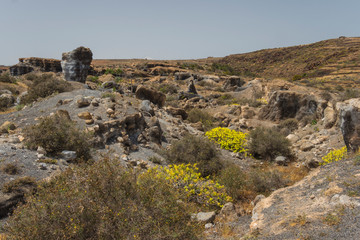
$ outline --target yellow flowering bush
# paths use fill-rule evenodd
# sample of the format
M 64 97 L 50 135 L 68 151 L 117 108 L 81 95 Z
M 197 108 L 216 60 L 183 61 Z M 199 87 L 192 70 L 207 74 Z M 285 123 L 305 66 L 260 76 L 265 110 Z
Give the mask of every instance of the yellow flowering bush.
M 220 144 L 221 148 L 235 152 L 243 153 L 247 154 L 247 147 L 246 149 L 247 142 L 247 138 L 248 134 L 242 132 L 234 131 L 236 130 L 231 130 L 228 128 L 221 127 L 217 127 L 205 133 L 206 136 L 211 140 L 217 143 L 218 144 Z
M 319 164 L 321 165 L 325 165 L 332 162 L 337 161 L 344 159 L 347 155 L 347 148 L 345 145 L 344 147 L 330 151 L 329 153 L 322 158 L 322 160 L 323 162 Z
M 164 179 L 179 191 L 181 196 L 185 196 L 186 200 L 198 203 L 208 207 L 221 207 L 227 202 L 232 201 L 232 198 L 226 194 L 224 187 L 218 183 L 208 178 L 202 178 L 195 164 L 182 164 L 178 165 L 170 165 L 166 167 L 156 167 L 148 170 L 147 173 L 153 175 L 153 177 L 160 180 Z

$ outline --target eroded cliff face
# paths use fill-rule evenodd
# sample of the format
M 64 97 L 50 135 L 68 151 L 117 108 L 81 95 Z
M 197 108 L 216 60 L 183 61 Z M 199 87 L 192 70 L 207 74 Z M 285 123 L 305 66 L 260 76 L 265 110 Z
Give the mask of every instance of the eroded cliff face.
M 93 54 L 89 48 L 81 47 L 78 48 L 70 52 L 64 53 L 62 55 L 62 59 L 61 63 L 62 69 L 64 76 L 67 81 L 75 81 L 85 83 L 88 72 L 90 68 L 90 62 L 91 64 Z
M 62 71 L 61 64 L 60 60 L 43 58 L 31 57 L 29 58 L 19 58 L 19 63 L 10 67 L 9 69 L 12 76 L 18 76 L 26 74 L 34 71 L 49 72 L 53 72 L 57 73 Z

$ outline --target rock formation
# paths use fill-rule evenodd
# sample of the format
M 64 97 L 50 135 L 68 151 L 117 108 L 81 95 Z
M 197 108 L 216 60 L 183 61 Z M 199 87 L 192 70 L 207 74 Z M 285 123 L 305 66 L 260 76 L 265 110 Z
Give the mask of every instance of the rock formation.
M 282 120 L 288 118 L 295 118 L 301 120 L 305 116 L 309 116 L 317 114 L 322 114 L 323 110 L 327 105 L 323 106 L 324 104 L 316 99 L 315 96 L 306 94 L 298 93 L 293 91 L 289 91 L 284 90 L 284 91 L 274 91 L 270 97 L 269 104 L 262 108 L 260 112 L 259 118 L 264 119 L 275 121 Z
M 337 106 L 339 113 L 340 125 L 340 129 L 342 133 L 346 147 L 347 147 L 348 151 L 356 152 L 359 149 L 360 145 L 360 99 L 351 99 L 342 103 L 338 104 Z
M 62 70 L 60 62 L 60 60 L 43 58 L 31 57 L 29 58 L 19 58 L 19 63 L 10 67 L 10 74 L 13 76 L 19 76 L 37 70 L 43 72 L 61 72 Z
M 144 87 L 145 86 L 138 86 L 135 95 L 136 93 L 136 98 L 144 100 L 148 100 L 153 103 L 158 105 L 160 107 L 164 106 L 166 98 L 166 95 L 162 93 L 152 89 Z
M 14 65 L 9 68 L 10 74 L 13 76 L 18 76 L 29 73 L 35 70 L 34 69 L 30 64 L 23 63 L 19 63 L 15 65 Z
M 62 70 L 61 65 L 61 61 L 56 59 L 39 58 L 35 57 L 31 57 L 29 58 L 19 58 L 19 62 L 31 65 L 31 66 L 39 68 L 40 71 L 45 72 L 61 72 Z
M 92 53 L 90 49 L 84 47 L 80 47 L 70 52 L 64 53 L 62 55 L 62 59 L 61 64 L 65 79 L 68 81 L 75 81 L 85 83 L 88 72 L 90 68 L 90 64 L 92 60 Z

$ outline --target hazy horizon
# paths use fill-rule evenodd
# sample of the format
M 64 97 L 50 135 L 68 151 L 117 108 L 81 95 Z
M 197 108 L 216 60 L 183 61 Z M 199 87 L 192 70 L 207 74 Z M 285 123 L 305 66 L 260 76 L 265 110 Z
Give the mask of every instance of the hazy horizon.
M 0 65 L 15 65 L 20 57 L 37 57 L 61 59 L 61 54 L 82 46 L 88 47 L 92 50 L 94 59 L 125 59 L 144 58 L 174 60 L 179 59 L 195 59 L 211 57 L 221 57 L 232 54 L 243 53 L 264 49 L 307 44 L 341 36 L 354 37 L 360 36 L 360 29 L 356 26 L 360 21 L 360 17 L 357 12 L 360 7 L 360 2 L 355 0 L 336 1 L 332 0 L 303 1 L 281 0 L 255 0 L 251 1 L 231 0 L 220 1 L 212 0 L 185 0 L 181 1 L 163 0 L 146 1 L 142 0 L 124 1 L 106 0 L 102 1 L 94 0 L 63 1 L 37 0 L 1 0 L 1 8 Z

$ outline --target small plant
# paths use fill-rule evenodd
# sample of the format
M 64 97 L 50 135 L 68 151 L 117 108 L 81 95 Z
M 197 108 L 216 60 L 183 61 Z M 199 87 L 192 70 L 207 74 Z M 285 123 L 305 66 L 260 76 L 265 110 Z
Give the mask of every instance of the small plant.
M 3 172 L 10 175 L 15 175 L 19 173 L 20 173 L 20 169 L 18 165 L 15 163 L 8 163 L 6 164 L 0 168 L 2 172 Z
M 279 123 L 278 128 L 283 129 L 290 129 L 288 130 L 293 131 L 297 129 L 298 129 L 298 127 L 299 123 L 297 119 L 293 118 L 289 118 L 289 119 L 284 120 Z
M 205 130 L 210 130 L 214 125 L 215 118 L 205 111 L 195 108 L 188 113 L 188 117 L 187 120 L 192 123 L 194 123 L 201 122 Z
M 104 92 L 106 93 L 102 93 L 101 98 L 111 98 L 109 99 L 113 102 L 115 102 L 116 98 L 116 95 L 114 93 L 108 92 Z
M 122 76 L 124 72 L 123 71 L 123 70 L 119 68 L 115 69 L 109 68 L 105 70 L 105 74 L 111 74 L 115 76 Z
M 341 218 L 335 213 L 329 213 L 323 218 L 323 222 L 328 225 L 331 226 L 339 224 L 341 222 Z
M 250 132 L 250 141 L 248 145 L 250 153 L 255 157 L 264 159 L 269 160 L 273 160 L 273 158 L 279 155 L 286 156 L 290 157 L 291 155 L 290 145 L 290 141 L 283 136 L 280 132 L 275 129 L 271 128 L 258 127 Z
M 6 73 L 1 75 L 0 76 L 0 82 L 11 83 L 16 83 L 16 79 L 13 77 L 9 75 L 11 74 Z
M 232 201 L 231 197 L 227 195 L 223 186 L 216 182 L 212 180 L 202 178 L 195 164 L 182 164 L 178 165 L 170 165 L 167 167 L 156 167 L 148 170 L 148 174 L 150 174 L 155 178 L 165 179 L 175 188 L 179 191 L 181 196 L 185 196 L 185 200 L 191 202 L 195 202 L 201 205 L 208 207 L 222 207 L 227 202 Z
M 218 180 L 220 184 L 224 185 L 227 193 L 230 196 L 235 200 L 240 200 L 245 199 L 247 198 L 249 185 L 248 179 L 248 175 L 239 167 L 233 164 L 230 165 L 225 167 L 220 173 L 217 179 Z
M 222 149 L 230 150 L 234 152 L 243 153 L 246 155 L 247 151 L 247 134 L 226 128 L 221 127 L 217 127 L 205 133 L 206 136 L 211 140 L 220 145 Z
M 51 74 L 42 74 L 33 80 L 31 85 L 29 87 L 28 94 L 24 96 L 21 100 L 21 104 L 26 104 L 31 103 L 36 100 L 40 98 L 44 98 L 49 96 L 55 93 L 60 93 L 64 92 L 69 91 L 72 89 L 71 84 L 66 81 L 58 79 Z
M 181 164 L 181 163 L 188 164 L 194 164 L 196 163 L 200 173 L 204 177 L 218 173 L 222 169 L 222 164 L 219 158 L 215 147 L 209 140 L 188 134 L 178 141 L 172 143 L 170 149 L 164 153 L 167 159 L 170 163 Z
M 19 104 L 17 105 L 16 106 L 16 111 L 18 111 L 22 110 L 25 106 L 24 104 Z
M 323 157 L 322 158 L 322 163 L 321 161 L 320 165 L 324 165 L 328 164 L 332 162 L 339 161 L 347 157 L 347 148 L 345 145 L 344 147 L 330 151 L 328 154 Z
M 4 193 L 21 192 L 22 192 L 24 187 L 34 187 L 36 186 L 36 182 L 34 178 L 27 176 L 23 177 L 21 177 L 11 181 L 4 184 L 2 190 Z
M 155 164 L 161 164 L 162 163 L 161 159 L 155 156 L 153 156 L 148 159 L 148 160 L 154 163 Z
M 255 192 L 263 194 L 268 194 L 275 190 L 286 186 L 289 182 L 284 175 L 280 172 L 276 170 L 266 170 L 256 169 L 250 172 L 250 181 L 253 188 Z
M 48 154 L 55 155 L 64 150 L 69 150 L 76 151 L 79 160 L 88 160 L 90 157 L 90 141 L 89 143 L 90 135 L 85 133 L 77 128 L 74 122 L 66 118 L 55 115 L 55 116 L 42 119 L 39 124 L 34 125 L 28 127 L 24 129 L 24 134 L 26 142 L 27 147 L 31 149 L 35 149 L 40 146 L 44 148 Z
M 164 83 L 159 86 L 159 91 L 166 94 L 174 94 L 178 92 L 178 87 L 176 85 L 172 84 Z
M 47 159 L 40 159 L 36 161 L 40 163 L 52 164 L 56 164 L 59 162 L 55 159 L 45 158 Z

